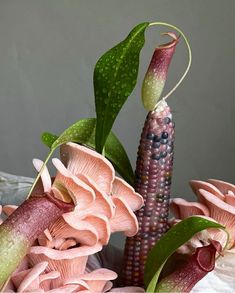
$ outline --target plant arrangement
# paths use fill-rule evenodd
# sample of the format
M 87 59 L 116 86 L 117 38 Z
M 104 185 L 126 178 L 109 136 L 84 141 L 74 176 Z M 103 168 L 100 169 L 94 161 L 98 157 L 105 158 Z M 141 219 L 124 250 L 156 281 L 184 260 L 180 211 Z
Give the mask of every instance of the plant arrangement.
M 96 117 L 81 119 L 58 136 L 45 131 L 42 136 L 43 143 L 49 147 L 50 151 L 44 162 L 34 158 L 33 163 L 38 173 L 25 200 L 19 207 L 10 205 L 0 207 L 7 217 L 0 225 L 0 282 L 1 290 L 7 292 L 174 292 L 192 292 L 200 289 L 203 293 L 208 287 L 207 281 L 216 278 L 234 288 L 234 281 L 231 257 L 234 253 L 235 187 L 231 184 L 217 180 L 199 181 L 190 181 L 192 188 L 198 198 L 198 202 L 189 202 L 180 198 L 170 199 L 173 162 L 175 129 L 171 110 L 167 103 L 167 99 L 183 81 L 191 65 L 191 50 L 186 37 L 179 29 L 169 24 L 160 22 L 152 23 L 145 22 L 135 26 L 125 39 L 107 52 L 98 61 L 94 70 L 94 86 Z M 127 154 L 118 138 L 111 130 L 120 110 L 136 85 L 141 50 L 145 42 L 145 30 L 156 25 L 166 26 L 175 32 L 163 33 L 172 40 L 155 49 L 142 85 L 142 102 L 148 112 L 142 131 L 137 156 L 136 169 L 134 173 Z M 189 63 L 179 82 L 168 94 L 162 96 L 169 66 L 180 37 L 186 42 L 189 55 Z M 126 235 L 125 252 L 119 251 L 109 245 L 110 235 L 118 231 Z M 52 162 L 56 170 L 56 177 L 51 177 L 46 166 L 53 153 L 60 146 L 60 159 L 53 157 Z M 169 219 L 169 208 L 176 217 Z

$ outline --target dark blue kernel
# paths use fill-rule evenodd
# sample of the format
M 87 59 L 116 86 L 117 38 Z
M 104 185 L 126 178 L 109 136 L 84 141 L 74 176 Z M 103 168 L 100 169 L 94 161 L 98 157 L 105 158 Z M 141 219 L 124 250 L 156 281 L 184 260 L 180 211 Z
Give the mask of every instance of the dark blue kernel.
M 158 154 L 152 154 L 151 159 L 155 160 L 159 160 L 160 159 L 160 155 Z
M 147 139 L 152 140 L 154 139 L 154 134 L 152 133 L 148 133 L 147 135 Z
M 165 200 L 162 198 L 157 198 L 157 202 L 161 203 L 162 202 Z
M 162 166 L 163 165 L 166 163 L 166 159 L 165 158 L 161 158 L 159 162 Z
M 171 153 L 173 150 L 173 148 L 169 146 L 169 148 L 167 150 L 168 153 Z
M 168 214 L 166 213 L 161 213 L 163 214 L 159 214 L 161 215 L 159 216 L 161 220 L 162 219 L 167 218 Z
M 165 181 L 165 185 L 167 185 L 167 186 L 171 185 L 171 180 L 167 181 Z
M 167 156 L 167 152 L 165 151 L 164 151 L 160 153 L 161 158 L 165 158 Z
M 167 139 L 168 137 L 168 133 L 166 132 L 162 132 L 161 138 L 162 136 L 163 139 Z
M 171 121 L 172 120 L 168 117 L 166 117 L 165 119 L 164 117 L 164 122 L 165 124 L 169 124 Z
M 155 135 L 153 139 L 155 143 L 156 142 L 160 142 L 161 139 L 162 138 L 157 135 Z
M 152 213 L 152 211 L 145 211 L 144 214 L 144 216 L 151 217 Z
M 159 148 L 161 144 L 159 143 L 161 142 L 154 142 L 153 144 L 153 148 Z
M 166 139 L 161 139 L 160 143 L 161 141 L 161 144 L 167 144 L 168 142 L 168 140 Z

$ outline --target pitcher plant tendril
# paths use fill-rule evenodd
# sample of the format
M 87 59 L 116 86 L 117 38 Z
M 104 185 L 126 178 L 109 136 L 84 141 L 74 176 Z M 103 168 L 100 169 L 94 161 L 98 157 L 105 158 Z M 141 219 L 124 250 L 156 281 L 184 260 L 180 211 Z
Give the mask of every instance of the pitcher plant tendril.
M 173 167 L 174 129 L 174 125 L 170 108 L 166 101 L 168 94 L 159 101 L 166 79 L 169 66 L 177 44 L 180 38 L 171 32 L 164 34 L 173 38 L 172 42 L 159 46 L 155 50 L 143 82 L 142 91 L 142 100 L 145 108 L 150 111 L 147 116 L 141 136 L 137 157 L 134 186 L 135 190 L 143 196 L 145 204 L 136 214 L 139 222 L 139 231 L 134 237 L 126 239 L 124 263 L 124 272 L 123 281 L 125 285 L 133 285 L 144 286 L 144 268 L 148 253 L 150 250 L 168 229 L 169 203 L 171 182 Z M 189 46 L 189 64 L 191 61 L 191 52 Z M 174 90 L 182 80 L 182 77 L 174 88 Z M 190 65 L 190 64 L 186 70 L 186 74 Z

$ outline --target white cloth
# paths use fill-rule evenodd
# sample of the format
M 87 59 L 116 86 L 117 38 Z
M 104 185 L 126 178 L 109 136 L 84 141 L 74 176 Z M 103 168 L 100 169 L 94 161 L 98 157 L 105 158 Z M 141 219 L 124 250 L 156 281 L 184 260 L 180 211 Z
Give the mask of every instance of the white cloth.
M 232 250 L 227 250 L 224 255 L 224 257 L 219 257 L 216 261 L 216 265 L 214 270 L 206 275 L 202 280 L 198 282 L 192 290 L 191 292 L 194 293 L 205 293 L 203 292 L 210 293 L 234 293 L 235 291 L 235 249 L 230 249 Z
M 23 202 L 23 201 L 26 197 L 35 179 L 21 176 L 17 176 L 2 172 L 0 172 L 0 205 L 1 205 L 11 204 L 18 205 Z

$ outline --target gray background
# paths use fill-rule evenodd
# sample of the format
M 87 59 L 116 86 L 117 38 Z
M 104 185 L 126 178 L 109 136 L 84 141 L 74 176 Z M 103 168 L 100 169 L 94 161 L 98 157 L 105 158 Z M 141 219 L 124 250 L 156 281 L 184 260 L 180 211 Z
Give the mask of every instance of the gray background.
M 235 183 L 235 139 L 234 132 L 235 118 L 234 114 L 235 102 L 234 60 L 235 46 L 235 19 L 234 15 L 235 1 L 203 0 L 141 0 L 79 0 L 75 1 L 47 0 L 42 1 L 24 0 L 0 0 L 0 135 L 1 139 L 0 170 L 14 174 L 34 176 L 31 160 L 35 157 L 44 158 L 48 150 L 40 143 L 40 133 L 47 130 L 58 134 L 78 119 L 95 116 L 92 78 L 94 65 L 99 57 L 108 49 L 123 39 L 135 24 L 145 21 L 164 21 L 169 22 L 181 28 L 189 38 L 193 52 L 193 63 L 190 73 L 182 85 L 169 99 L 176 123 L 176 134 L 173 189 L 173 195 L 189 198 L 194 198 L 188 186 L 188 179 L 205 179 L 210 177 L 223 179 Z M 150 28 L 146 34 L 146 45 L 142 51 L 138 84 L 117 119 L 114 130 L 125 146 L 134 166 L 139 137 L 146 114 L 140 99 L 140 86 L 154 47 L 164 40 L 159 37 L 160 33 L 168 30 L 164 28 Z M 181 76 L 187 62 L 185 45 L 181 41 L 172 64 L 165 92 L 171 88 Z

